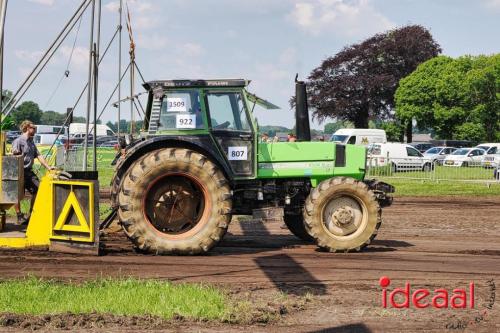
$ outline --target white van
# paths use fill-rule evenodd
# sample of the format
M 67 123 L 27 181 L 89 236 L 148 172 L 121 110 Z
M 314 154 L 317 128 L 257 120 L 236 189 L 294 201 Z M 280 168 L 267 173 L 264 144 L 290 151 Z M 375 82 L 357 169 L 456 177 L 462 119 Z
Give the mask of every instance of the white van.
M 365 145 L 366 146 L 373 143 L 386 143 L 387 139 L 385 131 L 380 129 L 338 129 L 332 136 L 330 140 L 331 141 L 347 144 Z
M 61 145 L 62 143 L 66 138 L 66 137 L 62 135 L 52 134 L 44 133 L 46 134 L 35 134 L 34 139 L 34 143 L 37 145 L 50 145 L 54 144 L 57 145 Z
M 500 153 L 500 143 L 484 143 L 480 144 L 473 148 L 479 148 L 485 150 L 485 155 L 490 155 Z
M 86 124 L 84 123 L 71 123 L 69 127 L 69 132 L 70 136 L 75 137 L 75 136 L 81 134 L 84 138 L 86 129 Z M 98 138 L 100 136 L 111 136 L 115 135 L 114 131 L 106 125 L 100 124 L 98 124 L 96 129 Z M 92 136 L 93 134 L 93 124 L 89 124 L 89 132 Z
M 417 170 L 430 171 L 433 167 L 432 161 L 426 158 L 416 149 L 408 144 L 398 143 L 375 143 L 368 146 L 368 159 L 367 163 L 369 167 L 377 167 L 390 165 L 393 172 L 405 170 Z

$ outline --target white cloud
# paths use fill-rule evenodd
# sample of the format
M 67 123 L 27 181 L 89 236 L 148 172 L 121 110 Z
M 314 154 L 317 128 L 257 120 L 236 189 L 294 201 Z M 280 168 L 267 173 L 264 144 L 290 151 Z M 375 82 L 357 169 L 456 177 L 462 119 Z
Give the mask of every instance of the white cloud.
M 75 47 L 72 56 L 70 66 L 70 70 L 79 69 L 83 69 L 87 70 L 89 55 L 89 49 L 85 47 Z M 63 59 L 59 59 L 67 63 L 70 56 L 72 48 L 68 46 L 63 46 L 60 50 L 60 56 Z
M 41 51 L 33 51 L 19 50 L 15 50 L 14 54 L 20 60 L 32 63 L 39 61 L 42 57 L 44 53 Z
M 196 57 L 202 55 L 204 52 L 204 48 L 200 45 L 196 43 L 186 43 L 182 45 L 181 46 L 179 51 L 183 56 Z
M 165 36 L 155 33 L 151 34 L 138 34 L 136 38 L 136 41 L 137 47 L 142 48 L 149 50 L 158 50 L 165 49 L 168 45 L 168 40 Z M 168 51 L 170 50 L 165 50 Z
M 500 9 L 500 0 L 486 0 L 485 3 L 487 7 Z
M 288 15 L 288 19 L 305 31 L 314 35 L 329 32 L 349 36 L 362 36 L 394 27 L 394 23 L 384 16 L 373 7 L 370 0 L 354 0 L 350 1 L 344 0 L 303 0 L 296 3 L 293 9 Z
M 139 31 L 151 29 L 156 27 L 160 24 L 160 19 L 158 18 L 157 13 L 159 8 L 153 6 L 150 2 L 146 1 L 133 0 L 123 1 L 124 28 L 125 27 L 127 18 L 127 6 L 124 4 L 128 4 L 132 26 L 132 31 Z M 119 9 L 119 1 L 113 1 L 108 3 L 104 7 L 104 9 L 110 12 L 117 12 Z
M 29 2 L 37 3 L 45 6 L 53 6 L 55 2 L 55 0 L 29 0 Z

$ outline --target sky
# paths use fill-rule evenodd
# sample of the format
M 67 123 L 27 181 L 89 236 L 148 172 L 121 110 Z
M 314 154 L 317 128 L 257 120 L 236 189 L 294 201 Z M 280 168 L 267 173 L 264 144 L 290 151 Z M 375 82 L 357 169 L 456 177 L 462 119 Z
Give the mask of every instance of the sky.
M 257 110 L 256 115 L 260 125 L 279 125 L 291 128 L 294 124 L 294 114 L 287 102 L 294 93 L 294 80 L 296 72 L 302 80 L 326 58 L 334 55 L 346 46 L 357 43 L 375 34 L 409 24 L 419 24 L 429 29 L 434 38 L 442 47 L 444 55 L 455 57 L 468 54 L 473 55 L 498 53 L 500 45 L 500 0 L 250 0 L 122 0 L 129 6 L 136 51 L 136 62 L 146 81 L 160 79 L 196 79 L 241 78 L 252 80 L 248 90 L 281 107 L 281 110 Z M 4 88 L 15 92 L 83 0 L 9 0 L 5 29 Z M 36 101 L 43 111 L 52 110 L 64 113 L 67 107 L 73 106 L 87 79 L 90 32 L 90 9 L 81 19 L 22 100 Z M 118 97 L 110 95 L 118 82 L 118 43 L 115 39 L 102 61 L 99 72 L 99 93 L 98 110 L 102 110 L 107 100 L 116 101 Z M 108 45 L 119 24 L 118 1 L 102 0 L 101 51 Z M 124 70 L 128 63 L 128 35 L 124 23 L 122 53 Z M 104 109 L 102 121 L 117 121 L 117 108 L 109 107 Z M 86 112 L 86 98 L 75 109 L 76 116 L 84 116 Z M 122 118 L 130 119 L 130 105 L 122 105 Z M 122 96 L 126 96 L 130 86 L 126 77 L 122 90 Z M 324 125 L 314 122 L 311 128 L 322 129 Z M 137 78 L 136 92 L 143 91 Z M 68 78 L 63 74 L 69 69 Z

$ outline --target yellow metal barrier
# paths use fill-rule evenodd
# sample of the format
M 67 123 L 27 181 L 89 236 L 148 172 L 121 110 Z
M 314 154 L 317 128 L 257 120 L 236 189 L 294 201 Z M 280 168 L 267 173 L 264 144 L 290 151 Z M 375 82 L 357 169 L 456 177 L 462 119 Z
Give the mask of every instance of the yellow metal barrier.
M 68 180 L 58 180 L 56 171 L 48 171 L 41 181 L 29 223 L 25 234 L 17 232 L 13 235 L 0 234 L 0 247 L 17 248 L 48 247 L 55 241 L 59 241 L 65 246 L 82 245 L 98 249 L 97 231 L 96 205 L 98 201 L 95 191 L 95 185 L 94 181 Z

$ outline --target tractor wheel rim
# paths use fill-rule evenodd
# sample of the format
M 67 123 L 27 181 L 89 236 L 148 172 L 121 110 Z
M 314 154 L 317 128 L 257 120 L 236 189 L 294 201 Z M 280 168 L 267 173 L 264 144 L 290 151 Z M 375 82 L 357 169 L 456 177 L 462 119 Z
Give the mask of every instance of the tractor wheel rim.
M 347 237 L 351 236 L 362 229 L 366 219 L 364 212 L 364 208 L 363 204 L 355 198 L 345 195 L 339 195 L 329 200 L 330 201 L 324 207 L 322 215 L 322 222 L 327 231 L 336 237 Z
M 148 222 L 159 232 L 169 236 L 179 236 L 196 230 L 204 219 L 207 209 L 206 199 L 208 198 L 207 189 L 203 186 L 197 178 L 191 175 L 176 173 L 161 176 L 154 180 L 146 191 L 144 199 L 144 214 Z

